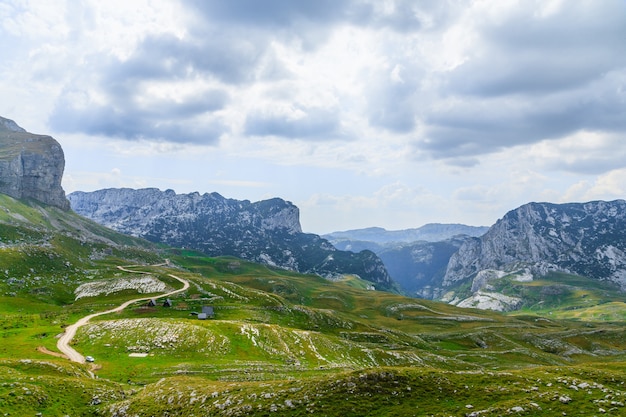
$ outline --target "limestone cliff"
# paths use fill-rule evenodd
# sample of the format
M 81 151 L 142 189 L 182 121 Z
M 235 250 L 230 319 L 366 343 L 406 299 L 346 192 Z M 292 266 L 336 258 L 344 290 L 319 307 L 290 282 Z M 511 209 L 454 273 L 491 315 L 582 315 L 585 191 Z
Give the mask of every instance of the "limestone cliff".
M 528 296 L 529 291 L 545 284 L 540 296 L 542 301 L 549 301 L 549 295 L 559 295 L 567 285 L 585 285 L 589 288 L 602 288 L 605 293 L 616 290 L 626 293 L 626 200 L 560 204 L 542 203 L 529 203 L 509 212 L 481 237 L 467 240 L 450 259 L 443 281 L 438 289 L 438 298 L 463 307 L 488 308 L 498 310 L 515 310 L 531 300 L 533 296 Z M 539 280 L 532 286 L 519 285 Z M 584 277 L 587 281 L 575 278 L 566 275 Z
M 252 261 L 306 273 L 313 273 L 330 278 L 348 274 L 355 274 L 376 284 L 378 289 L 391 289 L 395 286 L 381 260 L 371 251 L 356 253 L 337 250 L 326 240 L 317 235 L 302 232 L 299 220 L 299 209 L 291 203 L 278 198 L 257 202 L 229 199 L 215 193 L 176 194 L 173 190 L 161 191 L 155 188 L 139 189 L 109 189 L 90 192 L 73 192 L 68 196 L 74 211 L 101 224 L 123 233 L 176 247 L 193 248 L 211 256 L 230 255 Z
M 450 260 L 443 283 L 444 287 L 475 276 L 479 272 L 485 270 L 496 270 L 508 272 L 527 271 L 536 276 L 540 276 L 552 271 L 558 271 L 586 276 L 596 279 L 614 282 L 626 290 L 626 200 L 598 201 L 583 203 L 554 204 L 546 203 L 530 203 L 508 213 L 501 219 L 482 237 L 466 242 Z
M 0 117 L 0 192 L 18 199 L 24 199 L 31 198 L 50 205 L 58 207 L 64 210 L 69 210 L 70 206 L 61 184 L 65 161 L 62 148 L 56 140 L 49 136 L 32 134 L 17 125 L 14 121 Z

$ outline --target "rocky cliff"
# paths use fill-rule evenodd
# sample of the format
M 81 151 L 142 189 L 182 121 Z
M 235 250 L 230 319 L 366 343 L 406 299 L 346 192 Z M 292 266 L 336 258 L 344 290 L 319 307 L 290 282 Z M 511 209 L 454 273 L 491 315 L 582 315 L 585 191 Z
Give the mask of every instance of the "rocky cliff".
M 76 212 L 120 232 L 177 247 L 193 248 L 211 256 L 230 255 L 273 266 L 330 277 L 345 274 L 357 274 L 362 278 L 376 283 L 377 288 L 390 289 L 393 283 L 380 259 L 370 251 L 355 253 L 336 250 L 327 240 L 316 235 L 303 233 L 299 221 L 299 209 L 291 203 L 278 198 L 257 202 L 228 199 L 216 193 L 206 194 L 177 194 L 171 190 L 163 191 L 151 188 L 138 190 L 128 189 L 109 189 L 92 192 L 74 192 L 68 196 L 72 207 Z
M 65 162 L 62 148 L 56 140 L 49 136 L 32 134 L 27 132 L 13 121 L 0 116 L 0 192 L 18 199 L 24 199 L 31 198 L 50 205 L 66 210 L 70 207 L 61 183 Z
M 599 201 L 584 203 L 554 204 L 546 203 L 530 203 L 508 213 L 493 226 L 481 238 L 474 238 L 462 245 L 449 261 L 439 296 L 456 287 L 461 283 L 471 281 L 471 291 L 475 294 L 489 289 L 490 283 L 505 276 L 513 277 L 518 281 L 529 281 L 553 272 L 573 274 L 616 285 L 626 292 L 626 203 L 623 199 L 609 202 Z M 513 300 L 515 304 L 521 300 Z

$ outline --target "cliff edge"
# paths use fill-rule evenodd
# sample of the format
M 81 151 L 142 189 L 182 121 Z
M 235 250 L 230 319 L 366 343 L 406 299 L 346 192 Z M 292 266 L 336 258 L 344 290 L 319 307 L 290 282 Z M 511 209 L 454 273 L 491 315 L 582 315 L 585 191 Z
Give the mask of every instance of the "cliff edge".
M 58 142 L 50 136 L 33 134 L 28 132 L 19 126 L 12 120 L 0 117 L 0 192 L 17 199 L 24 199 L 31 198 L 67 211 L 71 208 L 61 184 L 65 163 L 63 150 Z

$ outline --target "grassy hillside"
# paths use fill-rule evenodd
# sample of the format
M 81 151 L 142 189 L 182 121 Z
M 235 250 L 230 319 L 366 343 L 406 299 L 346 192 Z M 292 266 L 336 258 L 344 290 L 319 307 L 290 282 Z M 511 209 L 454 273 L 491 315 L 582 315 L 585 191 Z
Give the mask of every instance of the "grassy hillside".
M 0 411 L 7 415 L 78 416 L 334 415 L 377 416 L 436 415 L 584 415 L 625 413 L 626 345 L 620 301 L 609 297 L 592 308 L 615 311 L 610 318 L 591 314 L 592 305 L 583 304 L 588 314 L 563 318 L 582 299 L 602 300 L 574 292 L 560 298 L 559 315 L 549 314 L 557 304 L 554 297 L 513 317 L 369 290 L 370 284 L 353 276 L 337 282 L 258 265 L 233 258 L 209 258 L 190 251 L 157 249 L 148 243 L 117 234 L 70 213 L 0 196 L 0 401 Z M 155 296 L 182 286 L 170 273 L 190 282 L 190 289 L 171 297 L 171 308 L 139 302 L 119 313 L 97 317 L 79 330 L 72 346 L 80 352 L 97 358 L 93 364 L 75 364 L 55 355 L 57 338 L 65 326 L 92 312 L 107 310 L 129 299 Z M 203 306 L 213 306 L 215 317 L 209 320 L 197 319 Z

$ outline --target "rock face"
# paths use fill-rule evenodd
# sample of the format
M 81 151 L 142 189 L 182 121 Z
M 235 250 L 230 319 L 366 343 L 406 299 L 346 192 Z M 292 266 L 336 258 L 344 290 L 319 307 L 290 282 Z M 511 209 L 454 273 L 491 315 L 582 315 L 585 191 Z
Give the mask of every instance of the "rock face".
M 0 192 L 18 199 L 32 198 L 49 205 L 55 206 L 68 211 L 70 207 L 61 184 L 65 161 L 62 148 L 56 140 L 49 136 L 31 134 L 27 132 L 11 120 L 0 117 Z
M 584 203 L 556 204 L 544 203 L 530 203 L 508 213 L 481 237 L 472 239 L 464 244 L 450 259 L 442 285 L 442 291 L 464 281 L 473 280 L 472 291 L 479 291 L 487 284 L 490 275 L 514 274 L 517 280 L 529 280 L 553 271 L 575 274 L 603 281 L 613 282 L 626 291 L 626 203 L 623 199 L 609 202 L 599 201 Z
M 101 224 L 123 233 L 176 247 L 192 248 L 211 256 L 230 255 L 257 262 L 305 273 L 314 273 L 331 278 L 345 274 L 358 274 L 361 278 L 377 283 L 376 288 L 387 289 L 393 288 L 393 283 L 380 259 L 370 251 L 355 253 L 337 250 L 326 240 L 316 235 L 303 233 L 299 221 L 299 209 L 294 205 L 279 198 L 252 203 L 246 200 L 227 199 L 216 193 L 206 194 L 177 194 L 171 190 L 163 191 L 152 188 L 139 190 L 127 189 L 109 189 L 92 192 L 74 192 L 68 196 L 74 211 Z

